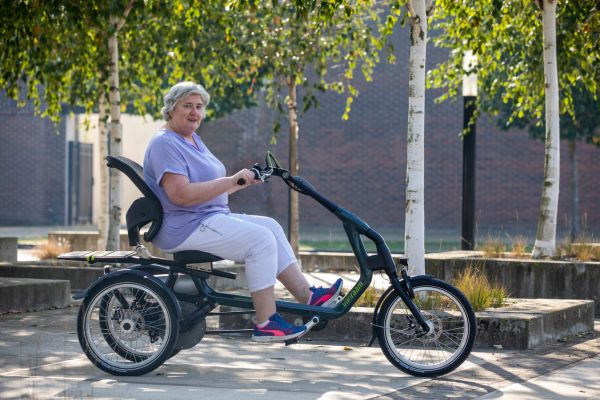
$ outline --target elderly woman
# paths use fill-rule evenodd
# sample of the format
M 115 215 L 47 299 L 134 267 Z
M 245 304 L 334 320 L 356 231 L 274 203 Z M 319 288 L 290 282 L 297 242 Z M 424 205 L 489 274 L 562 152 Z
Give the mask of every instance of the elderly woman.
M 340 278 L 331 288 L 319 288 L 311 287 L 299 267 L 296 259 L 280 225 L 269 217 L 231 213 L 228 204 L 228 196 L 238 191 L 259 183 L 249 169 L 243 169 L 228 177 L 224 165 L 213 155 L 196 132 L 202 121 L 210 98 L 203 86 L 190 82 L 182 82 L 173 86 L 164 97 L 163 116 L 166 122 L 153 137 L 146 151 L 144 161 L 144 179 L 159 198 L 164 210 L 163 225 L 152 243 L 166 252 L 176 252 L 186 250 L 199 250 L 211 253 L 219 257 L 245 263 L 247 280 L 257 318 L 252 340 L 262 342 L 291 339 L 302 335 L 306 331 L 304 326 L 296 327 L 285 321 L 276 311 L 274 289 L 277 278 L 299 302 L 317 306 L 331 306 L 344 284 Z

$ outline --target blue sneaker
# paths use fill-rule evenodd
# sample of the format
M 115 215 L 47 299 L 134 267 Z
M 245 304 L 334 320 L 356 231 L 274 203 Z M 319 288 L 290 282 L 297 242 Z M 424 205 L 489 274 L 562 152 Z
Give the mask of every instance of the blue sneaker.
M 259 342 L 266 342 L 283 341 L 296 338 L 302 335 L 306 332 L 306 328 L 304 325 L 297 327 L 284 320 L 279 313 L 276 313 L 270 317 L 267 325 L 261 328 L 255 326 L 252 338 L 252 341 Z
M 310 290 L 312 292 L 309 299 L 308 305 L 315 306 L 319 306 L 326 307 L 333 306 L 338 296 L 342 289 L 343 285 L 343 281 L 340 277 L 330 288 L 326 288 L 318 287 L 320 288 L 311 287 Z

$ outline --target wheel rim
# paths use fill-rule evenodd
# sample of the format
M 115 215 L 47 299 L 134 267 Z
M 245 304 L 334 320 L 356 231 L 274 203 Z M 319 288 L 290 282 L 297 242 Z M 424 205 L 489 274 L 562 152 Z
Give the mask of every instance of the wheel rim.
M 88 348 L 98 359 L 114 368 L 121 369 L 140 368 L 150 363 L 162 354 L 171 337 L 171 318 L 167 307 L 163 300 L 151 288 L 133 283 L 121 283 L 110 286 L 99 293 L 89 302 L 84 318 L 84 334 Z
M 402 300 L 398 297 L 389 309 L 385 319 L 384 330 L 391 352 L 405 364 L 415 369 L 434 370 L 443 368 L 453 363 L 461 354 L 469 337 L 469 325 L 466 311 L 460 301 L 448 291 L 436 287 L 425 286 L 415 288 L 415 302 L 429 326 L 433 328 L 427 335 L 419 336 L 420 327 Z

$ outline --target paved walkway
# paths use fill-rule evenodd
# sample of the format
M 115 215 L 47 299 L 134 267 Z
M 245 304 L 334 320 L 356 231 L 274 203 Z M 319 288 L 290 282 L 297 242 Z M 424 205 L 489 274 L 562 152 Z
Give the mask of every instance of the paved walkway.
M 281 344 L 257 345 L 244 338 L 229 338 L 208 336 L 194 348 L 182 352 L 148 375 L 137 377 L 113 377 L 94 367 L 81 352 L 76 333 L 76 308 L 21 314 L 0 315 L 0 399 L 26 398 L 39 399 L 53 398 L 152 399 L 254 399 L 260 396 L 265 399 L 438 399 L 442 398 L 527 399 L 600 399 L 600 382 L 597 378 L 600 365 L 600 337 L 599 332 L 533 351 L 477 351 L 455 372 L 435 380 L 415 378 L 395 369 L 387 360 L 378 347 L 367 348 L 355 343 L 314 342 L 306 339 L 288 348 Z

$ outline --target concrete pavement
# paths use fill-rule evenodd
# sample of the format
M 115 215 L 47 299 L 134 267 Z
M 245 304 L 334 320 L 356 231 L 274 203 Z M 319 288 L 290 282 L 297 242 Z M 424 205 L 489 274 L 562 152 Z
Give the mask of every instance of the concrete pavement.
M 294 400 L 315 399 L 437 399 L 442 398 L 527 399 L 585 399 L 600 398 L 600 382 L 597 378 L 600 365 L 600 335 L 598 331 L 539 349 L 519 352 L 502 350 L 474 352 L 459 369 L 441 378 L 432 380 L 412 377 L 394 368 L 387 360 L 378 347 L 366 348 L 357 343 L 337 343 L 302 340 L 299 344 L 287 347 L 281 344 L 257 345 L 244 338 L 231 338 L 208 336 L 194 348 L 182 352 L 151 373 L 140 377 L 114 377 L 94 367 L 81 352 L 76 333 L 76 306 L 64 309 L 0 316 L 0 399 L 88 398 L 105 399 L 253 399 L 257 398 Z

